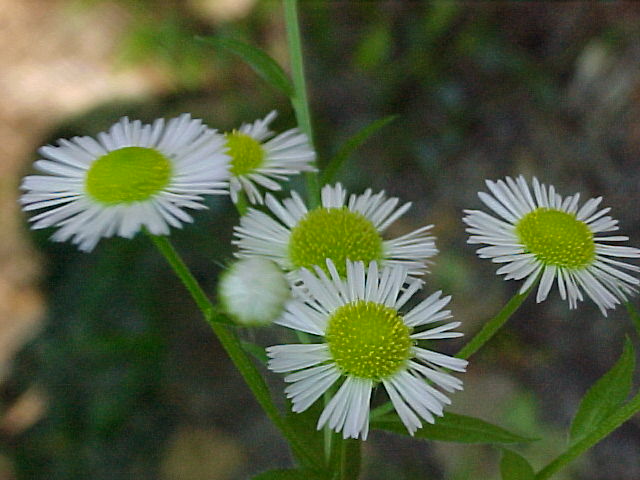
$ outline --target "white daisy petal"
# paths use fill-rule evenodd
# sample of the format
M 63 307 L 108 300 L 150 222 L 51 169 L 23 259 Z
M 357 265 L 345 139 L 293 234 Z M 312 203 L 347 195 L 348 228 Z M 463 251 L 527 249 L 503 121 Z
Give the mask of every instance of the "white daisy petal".
M 317 365 L 330 359 L 329 350 L 325 344 L 306 344 L 302 345 L 284 345 L 268 347 L 266 350 L 267 354 L 270 358 L 268 366 L 272 371 L 279 372 L 293 371 Z
M 293 383 L 285 389 L 286 396 L 291 399 L 293 403 L 293 412 L 303 412 L 308 408 L 334 384 L 340 377 L 340 372 L 334 365 L 330 364 L 309 368 L 285 377 L 285 382 Z

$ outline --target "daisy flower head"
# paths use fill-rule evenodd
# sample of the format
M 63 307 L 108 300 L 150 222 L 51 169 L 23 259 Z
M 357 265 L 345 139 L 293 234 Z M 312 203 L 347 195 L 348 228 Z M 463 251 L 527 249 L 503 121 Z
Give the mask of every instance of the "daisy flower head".
M 45 158 L 36 161 L 35 167 L 47 175 L 32 175 L 24 178 L 21 189 L 25 191 L 20 200 L 25 211 L 45 209 L 30 219 L 33 228 L 59 227 L 51 238 L 57 241 L 70 240 L 86 252 L 92 250 L 101 238 L 116 235 L 130 239 L 143 227 L 156 236 L 169 234 L 169 226 L 180 228 L 183 222 L 191 222 L 192 218 L 184 209 L 203 209 L 202 194 L 226 194 L 228 186 L 228 157 L 224 152 L 224 137 L 186 113 L 165 123 L 164 119 L 157 119 L 151 124 L 143 124 L 138 120 L 130 121 L 126 116 L 112 126 L 108 132 L 99 133 L 96 139 L 86 136 L 58 140 L 58 146 L 46 145 L 38 151 Z
M 504 180 L 486 182 L 491 194 L 480 192 L 479 196 L 483 203 L 493 211 L 493 215 L 477 210 L 466 210 L 463 221 L 468 225 L 467 232 L 471 234 L 468 243 L 489 245 L 477 250 L 479 257 L 505 264 L 496 272 L 508 279 L 526 279 L 520 290 L 525 293 L 540 278 L 536 302 L 544 301 L 556 282 L 562 300 L 567 300 L 570 308 L 576 308 L 577 302 L 583 300 L 583 290 L 589 296 L 606 316 L 606 310 L 625 300 L 627 295 L 634 292 L 640 281 L 623 270 L 638 272 L 638 267 L 614 259 L 618 257 L 640 258 L 640 248 L 608 244 L 629 240 L 626 236 L 601 234 L 618 230 L 617 221 L 607 214 L 611 208 L 598 208 L 603 197 L 591 198 L 579 207 L 579 193 L 563 198 L 553 187 L 542 184 L 534 177 L 532 191 L 523 176 L 514 179 L 508 177 Z
M 251 209 L 240 220 L 240 225 L 236 227 L 234 243 L 239 247 L 238 257 L 263 256 L 273 260 L 290 273 L 290 280 L 295 283 L 298 278 L 297 272 L 301 268 L 325 267 L 327 258 L 331 260 L 342 277 L 346 274 L 346 260 L 368 262 L 376 261 L 383 265 L 391 264 L 407 266 L 410 275 L 416 276 L 424 273 L 426 261 L 437 253 L 433 237 L 428 234 L 433 225 L 425 226 L 402 236 L 385 240 L 382 236 L 386 229 L 410 208 L 411 202 L 400 206 L 397 198 L 387 198 L 383 190 L 375 195 L 369 188 L 361 195 L 351 194 L 348 198 L 345 190 L 339 182 L 334 186 L 326 185 L 321 192 L 321 205 L 309 211 L 297 192 L 292 192 L 292 196 L 281 203 L 269 194 L 265 198 L 266 206 L 277 219 L 256 209 Z
M 287 176 L 307 171 L 315 171 L 314 163 L 316 156 L 305 134 L 294 128 L 274 137 L 274 133 L 269 129 L 269 125 L 275 118 L 278 112 L 272 111 L 263 120 L 258 120 L 251 124 L 243 124 L 240 128 L 225 135 L 227 151 L 231 158 L 230 194 L 234 203 L 238 202 L 238 193 L 243 190 L 251 204 L 263 204 L 263 198 L 257 186 L 278 192 L 282 188 L 278 182 L 287 180 Z
M 326 424 L 345 438 L 367 438 L 369 424 L 370 399 L 374 386 L 383 384 L 401 420 L 412 435 L 426 421 L 432 423 L 450 400 L 441 390 L 449 392 L 462 389 L 462 382 L 447 371 L 465 372 L 467 361 L 432 351 L 419 345 L 419 341 L 429 341 L 462 336 L 454 330 L 461 322 L 439 323 L 451 318 L 450 312 L 443 309 L 451 299 L 436 292 L 404 314 L 399 311 L 422 285 L 420 281 L 407 276 L 407 268 L 393 264 L 380 270 L 376 262 L 371 262 L 366 269 L 362 262 L 347 262 L 347 279 L 342 279 L 331 259 L 326 261 L 327 271 L 316 266 L 315 274 L 304 268 L 301 273 L 308 297 L 298 297 L 289 302 L 285 314 L 275 323 L 321 337 L 321 343 L 279 345 L 268 348 L 268 368 L 275 372 L 286 373 L 285 382 L 290 383 L 284 392 L 292 401 L 294 412 L 303 412 L 336 383 L 339 387 L 319 417 L 317 428 L 321 429 Z

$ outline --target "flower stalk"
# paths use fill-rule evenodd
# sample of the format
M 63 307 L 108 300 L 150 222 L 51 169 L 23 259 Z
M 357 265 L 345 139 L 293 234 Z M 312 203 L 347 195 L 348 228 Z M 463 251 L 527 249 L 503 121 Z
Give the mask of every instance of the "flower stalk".
M 297 0 L 283 0 L 284 12 L 288 46 L 290 57 L 291 72 L 294 89 L 294 93 L 291 100 L 300 129 L 306 134 L 310 145 L 314 148 L 313 132 L 309 108 L 303 62 L 302 46 L 298 16 Z M 317 172 L 306 172 L 305 176 L 307 187 L 307 197 L 310 208 L 314 208 L 320 204 L 320 186 Z
M 261 375 L 244 350 L 236 335 L 226 326 L 213 320 L 216 310 L 190 271 L 168 239 L 162 236 L 149 235 L 152 241 L 165 258 L 175 273 L 180 279 L 189 292 L 216 336 L 249 387 L 254 396 L 269 418 L 287 439 L 295 455 L 303 464 L 316 469 L 323 468 L 316 458 L 315 453 L 311 451 L 298 439 L 296 434 L 280 413 L 273 401 L 267 386 Z

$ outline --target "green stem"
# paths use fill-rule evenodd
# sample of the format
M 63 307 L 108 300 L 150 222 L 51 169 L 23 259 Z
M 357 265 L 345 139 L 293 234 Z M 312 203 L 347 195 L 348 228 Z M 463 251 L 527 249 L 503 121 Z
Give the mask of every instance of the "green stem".
M 528 296 L 533 289 L 532 286 L 529 290 L 521 294 L 514 295 L 498 314 L 486 323 L 482 328 L 458 353 L 456 357 L 464 359 L 468 359 L 473 354 L 481 348 L 485 343 L 491 339 L 508 320 L 511 316 L 520 306 Z
M 325 459 L 326 463 L 330 463 L 331 461 L 333 442 L 332 443 L 333 432 L 329 426 L 326 423 L 323 428 L 323 439 Z M 323 396 L 324 405 L 326 406 L 330 399 L 330 395 L 329 391 L 326 391 Z
M 204 316 L 206 321 L 211 324 L 211 320 L 215 313 L 215 309 L 195 278 L 180 257 L 166 236 L 159 236 L 148 234 L 155 245 L 160 251 L 189 292 Z
M 284 0 L 284 12 L 287 35 L 288 48 L 290 53 L 291 71 L 294 89 L 294 94 L 291 100 L 299 127 L 307 136 L 312 149 L 313 147 L 313 131 L 311 123 L 304 70 L 301 40 L 297 8 L 297 0 Z M 314 208 L 319 205 L 320 195 L 320 190 L 318 176 L 316 172 L 307 172 L 305 175 L 307 186 L 309 207 Z
M 482 328 L 456 355 L 457 358 L 467 359 L 482 347 L 485 343 L 491 339 L 516 311 L 528 296 L 533 289 L 535 285 L 527 291 L 521 294 L 514 295 L 498 314 L 486 323 Z M 370 412 L 370 420 L 377 418 L 394 409 L 392 402 L 388 401 Z
M 238 199 L 236 203 L 234 204 L 237 211 L 241 218 L 243 216 L 247 213 L 249 206 L 249 204 L 245 193 L 244 190 L 242 190 L 238 192 Z
M 640 393 L 637 393 L 630 401 L 601 423 L 598 428 L 557 457 L 535 475 L 535 480 L 544 480 L 549 478 L 558 471 L 581 455 L 586 451 L 603 439 L 636 414 L 640 409 Z
M 357 439 L 347 439 L 342 441 L 341 450 L 340 475 L 338 478 L 341 480 L 356 480 L 359 476 L 361 464 L 361 441 Z
M 633 304 L 629 301 L 625 302 L 625 304 L 628 314 L 631 320 L 635 327 L 637 335 L 640 335 L 640 315 L 638 311 Z
M 218 313 L 192 274 L 170 242 L 167 237 L 148 235 L 170 265 L 187 289 L 218 339 L 249 387 L 258 402 L 264 410 L 271 421 L 278 427 L 289 443 L 297 458 L 304 464 L 312 468 L 318 469 L 322 468 L 312 451 L 298 439 L 296 434 L 288 423 L 281 415 L 278 409 L 273 402 L 267 385 L 259 372 L 242 347 L 241 343 L 235 334 L 227 327 L 213 318 L 220 313 Z

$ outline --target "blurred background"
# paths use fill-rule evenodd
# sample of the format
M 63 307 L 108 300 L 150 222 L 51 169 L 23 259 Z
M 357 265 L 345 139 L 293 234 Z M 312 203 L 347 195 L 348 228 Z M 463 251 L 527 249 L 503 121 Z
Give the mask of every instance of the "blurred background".
M 38 147 L 61 137 L 97 134 L 125 115 L 146 121 L 187 112 L 224 131 L 279 109 L 274 128 L 281 131 L 296 125 L 289 103 L 235 57 L 193 40 L 196 35 L 224 34 L 262 47 L 286 68 L 288 60 L 281 2 L 245 0 L 0 0 L 0 347 L 0 479 L 93 479 L 232 480 L 291 463 L 285 446 L 264 416 L 180 285 L 146 239 L 102 241 L 92 254 L 79 253 L 72 245 L 48 242 L 51 231 L 31 233 L 17 204 L 19 179 L 30 171 Z M 480 208 L 477 192 L 485 189 L 483 181 L 521 173 L 555 185 L 562 194 L 603 195 L 633 245 L 640 246 L 639 170 L 640 140 L 640 5 L 632 2 L 300 2 L 309 91 L 320 164 L 327 161 L 352 134 L 385 115 L 400 115 L 361 148 L 339 178 L 353 191 L 382 189 L 415 205 L 391 232 L 402 234 L 427 223 L 434 223 L 440 251 L 425 290 L 442 289 L 453 296 L 452 312 L 470 335 L 514 294 L 517 284 L 496 278 L 494 265 L 476 258 L 461 221 L 463 208 Z M 472 359 L 463 392 L 454 396 L 452 411 L 479 417 L 543 440 L 517 449 L 539 468 L 564 449 L 567 428 L 585 390 L 617 360 L 625 335 L 639 342 L 622 307 L 603 317 L 589 300 L 570 312 L 555 291 L 543 305 L 528 301 L 493 342 Z M 497 479 L 498 452 L 494 447 L 422 442 L 375 432 L 365 446 L 364 479 Z M 196 213 L 196 221 L 171 237 L 208 292 L 214 295 L 216 277 L 233 252 L 228 244 L 237 218 L 228 199 L 213 199 L 209 211 Z M 554 478 L 561 480 L 637 480 L 640 476 L 640 418 L 635 418 Z M 264 345 L 276 343 L 280 332 L 242 332 Z M 269 376 L 275 393 L 282 392 L 282 378 Z M 454 354 L 462 342 L 442 347 Z

